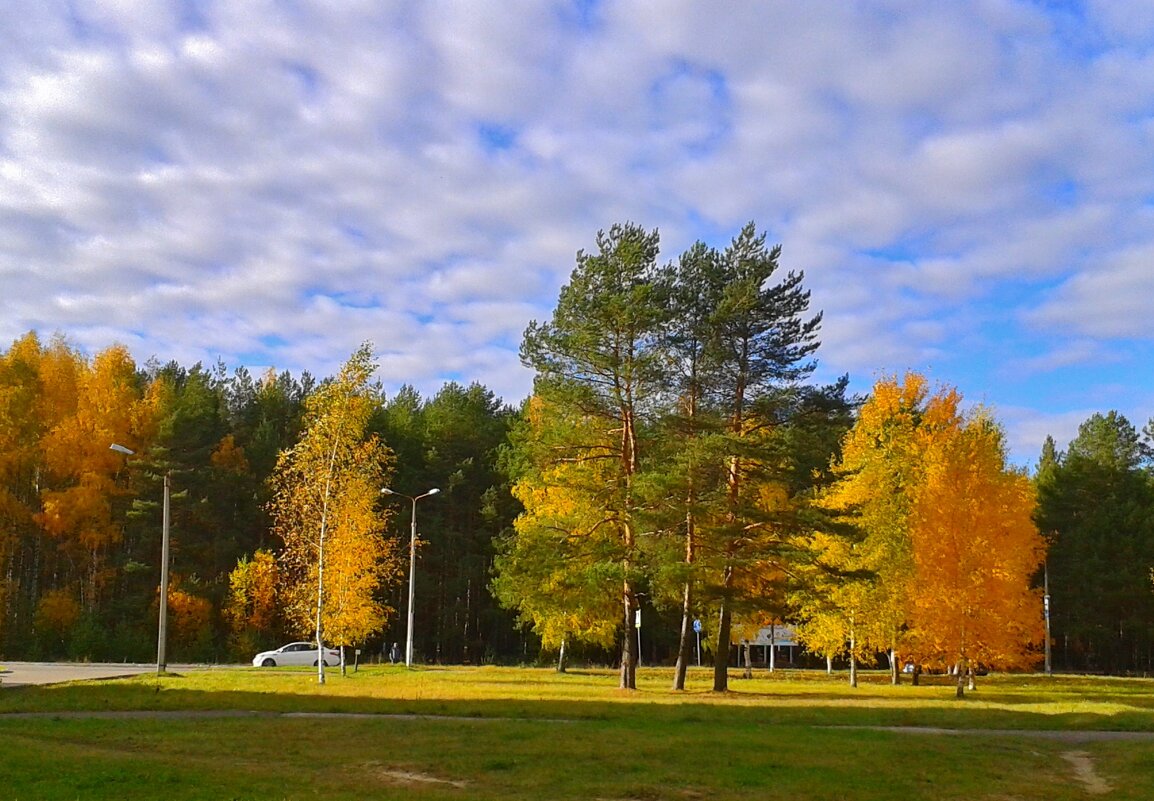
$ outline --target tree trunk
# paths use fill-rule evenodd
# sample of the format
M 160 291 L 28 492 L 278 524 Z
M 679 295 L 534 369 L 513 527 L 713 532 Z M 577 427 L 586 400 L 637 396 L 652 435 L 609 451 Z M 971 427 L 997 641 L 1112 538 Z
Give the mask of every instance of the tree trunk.
M 851 628 L 850 636 L 849 659 L 849 685 L 854 688 L 858 687 L 857 673 L 856 650 L 856 643 L 855 636 Z
M 567 669 L 566 658 L 566 639 L 561 640 L 559 655 L 556 669 L 558 673 L 565 673 Z
M 900 680 L 901 672 L 898 663 L 897 654 L 895 650 L 891 648 L 888 652 L 889 656 L 891 679 L 891 684 L 895 686 L 900 685 Z
M 714 675 L 713 692 L 728 692 L 728 665 L 730 649 L 731 626 L 732 622 L 730 609 L 726 600 L 722 599 L 719 617 L 719 624 L 716 645 L 714 655 Z
M 625 621 L 619 688 L 632 690 L 636 689 L 637 644 L 634 625 L 635 600 L 628 579 L 624 585 L 624 611 Z
M 672 689 L 676 691 L 684 691 L 688 666 L 692 657 L 693 641 L 695 634 L 692 624 L 693 614 L 692 581 L 687 580 L 683 589 L 682 616 L 677 659 L 676 663 Z M 687 552 L 691 549 L 687 545 Z
M 741 644 L 741 649 L 744 667 L 743 678 L 748 679 L 752 679 L 753 675 L 752 671 L 751 656 L 751 645 L 744 637 Z
M 685 563 L 687 567 L 687 576 L 683 590 L 682 617 L 680 635 L 673 684 L 673 691 L 684 691 L 688 666 L 692 657 L 694 639 L 698 633 L 693 630 L 694 607 L 692 569 L 695 559 L 695 546 L 696 534 L 694 508 L 694 500 L 696 496 L 694 467 L 691 460 L 687 476 L 686 500 Z M 698 383 L 696 369 L 696 361 L 694 361 L 690 378 L 690 389 L 688 394 L 686 411 L 691 431 L 696 429 Z
M 975 673 L 972 667 L 967 670 L 967 689 L 971 691 L 976 690 L 976 686 Z
M 827 654 L 826 657 L 827 675 L 832 675 L 832 655 Z

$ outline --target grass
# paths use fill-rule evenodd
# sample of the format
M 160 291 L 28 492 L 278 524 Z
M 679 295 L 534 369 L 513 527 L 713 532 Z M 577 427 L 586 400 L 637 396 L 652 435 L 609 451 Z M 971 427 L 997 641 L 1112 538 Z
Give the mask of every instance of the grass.
M 1103 798 L 1154 798 L 1154 740 L 1075 743 L 1018 735 L 976 733 L 985 729 L 1154 731 L 1154 684 L 1151 680 L 991 675 L 960 703 L 948 685 L 890 687 L 882 676 L 870 676 L 856 691 L 821 673 L 785 672 L 731 680 L 732 693 L 714 695 L 705 671 L 693 673 L 687 693 L 670 693 L 671 671 L 642 669 L 638 692 L 619 692 L 613 672 L 490 668 L 412 670 L 371 667 L 343 678 L 333 670 L 322 687 L 311 670 L 222 669 L 178 675 L 0 691 L 0 712 L 48 713 L 35 717 L 0 715 L 0 768 L 5 779 L 0 799 L 500 799 L 718 799 L 799 797 L 809 799 L 1059 800 L 1089 797 L 1067 755 L 1082 751 L 1110 790 Z M 973 730 L 969 735 L 912 734 L 856 727 L 901 725 Z M 79 711 L 175 712 L 180 716 L 73 717 Z M 187 717 L 187 712 L 237 710 L 265 713 L 246 717 Z M 316 713 L 310 718 L 276 713 Z

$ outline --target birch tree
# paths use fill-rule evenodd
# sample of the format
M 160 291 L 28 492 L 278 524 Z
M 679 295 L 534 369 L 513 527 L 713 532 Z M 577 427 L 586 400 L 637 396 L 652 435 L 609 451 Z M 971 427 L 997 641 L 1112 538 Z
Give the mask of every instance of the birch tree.
M 969 677 L 971 689 L 976 666 L 1020 668 L 1034 664 L 1042 637 L 1041 591 L 1031 588 L 1031 578 L 1041 566 L 1046 546 L 1032 519 L 1035 507 L 1034 488 L 1024 472 L 1008 468 L 1002 432 L 987 414 L 979 412 L 959 427 L 943 429 L 925 445 L 925 479 L 915 490 L 911 521 L 911 536 L 917 580 L 912 584 L 909 622 L 915 657 L 928 663 L 952 667 L 957 672 L 957 697 L 964 695 L 963 677 Z
M 282 581 L 281 593 L 290 623 L 301 632 L 312 629 L 318 648 L 318 679 L 325 681 L 320 651 L 327 637 L 332 644 L 349 645 L 360 641 L 383 626 L 387 611 L 375 591 L 398 574 L 400 559 L 395 543 L 383 538 L 384 522 L 378 507 L 380 492 L 391 470 L 391 454 L 377 436 L 367 433 L 370 420 L 379 403 L 379 390 L 369 381 L 376 366 L 368 343 L 355 352 L 334 380 L 324 384 L 305 401 L 305 428 L 297 444 L 280 455 L 272 478 L 274 493 L 271 510 L 275 530 L 284 543 L 279 556 Z

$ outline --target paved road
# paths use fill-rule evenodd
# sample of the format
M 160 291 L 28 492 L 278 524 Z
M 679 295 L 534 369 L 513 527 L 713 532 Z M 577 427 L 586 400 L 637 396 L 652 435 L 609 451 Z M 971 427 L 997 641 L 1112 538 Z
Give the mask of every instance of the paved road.
M 72 681 L 117 678 L 156 672 L 156 664 L 122 663 L 52 663 L 30 662 L 3 662 L 4 672 L 0 673 L 0 690 L 7 687 L 48 684 Z M 173 672 L 181 672 L 208 668 L 203 665 L 169 665 L 168 669 Z

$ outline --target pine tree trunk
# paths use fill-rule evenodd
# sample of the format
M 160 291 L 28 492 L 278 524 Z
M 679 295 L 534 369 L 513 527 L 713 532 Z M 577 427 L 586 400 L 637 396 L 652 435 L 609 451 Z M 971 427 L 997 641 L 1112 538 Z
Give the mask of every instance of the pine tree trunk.
M 721 603 L 717 641 L 714 654 L 714 675 L 713 692 L 728 692 L 728 666 L 730 650 L 731 621 L 731 613 L 727 602 L 724 598 Z
M 692 582 L 687 580 L 683 589 L 682 617 L 677 658 L 672 689 L 676 691 L 683 691 L 685 687 L 687 671 L 692 655 L 694 633 L 692 623 L 693 618 L 692 609 Z
M 692 622 L 694 614 L 694 607 L 692 569 L 695 560 L 696 530 L 693 504 L 696 495 L 694 468 L 691 461 L 688 473 L 688 484 L 686 490 L 686 501 L 685 562 L 688 573 L 683 591 L 682 617 L 678 651 L 672 690 L 684 692 L 688 666 L 692 658 L 694 639 L 697 633 L 693 629 Z M 687 415 L 690 421 L 691 430 L 696 429 L 697 405 L 697 386 L 696 363 L 694 361 L 694 371 L 690 379 L 690 390 L 687 400 Z
M 623 602 L 625 621 L 619 688 L 623 689 L 636 690 L 636 685 L 637 643 L 634 625 L 634 595 L 627 579 L 624 585 L 624 602 Z

